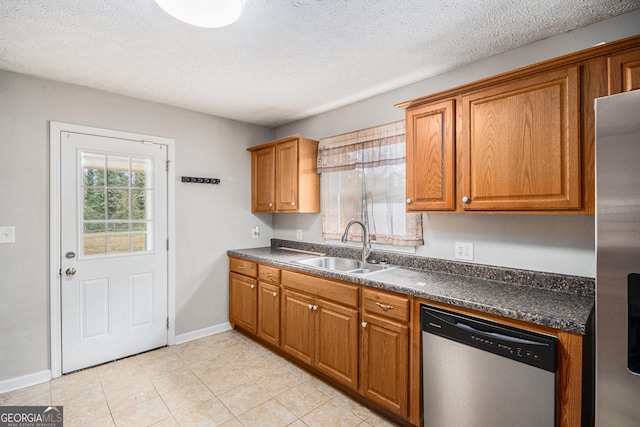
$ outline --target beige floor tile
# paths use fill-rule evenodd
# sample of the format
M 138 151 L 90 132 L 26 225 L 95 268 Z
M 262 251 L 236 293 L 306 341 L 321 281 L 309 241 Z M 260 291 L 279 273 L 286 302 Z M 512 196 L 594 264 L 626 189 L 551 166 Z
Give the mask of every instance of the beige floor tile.
M 62 376 L 52 380 L 50 383 L 52 404 L 57 405 L 63 405 L 67 402 L 72 401 L 80 397 L 86 397 L 90 395 L 102 394 L 102 388 L 95 368 L 90 370 L 82 371 Z
M 312 411 L 320 406 L 330 400 L 330 398 L 307 383 L 301 383 L 275 397 L 277 400 L 298 417 L 301 417 Z
M 234 418 L 220 425 L 219 427 L 244 427 L 237 418 Z
M 363 420 L 366 420 L 374 415 L 373 411 L 342 393 L 338 393 L 332 400 L 339 405 L 343 407 L 359 417 Z
M 311 427 L 324 427 L 328 426 L 337 427 L 354 427 L 363 422 L 363 420 L 345 408 L 331 400 L 317 408 L 308 414 L 301 418 L 304 423 Z
M 175 418 L 179 424 L 179 425 L 189 427 L 201 427 L 216 426 L 226 422 L 234 418 L 234 415 L 216 398 L 203 402 L 185 411 L 175 414 Z
M 217 396 L 225 393 L 238 387 L 253 383 L 251 382 L 253 381 L 240 370 L 221 370 L 213 373 L 202 378 L 202 380 L 207 387 Z
M 398 424 L 392 422 L 372 411 L 372 412 L 371 416 L 367 417 L 364 421 L 369 425 L 373 427 L 398 427 Z
M 129 364 L 118 370 L 116 369 L 98 373 L 103 390 L 106 392 L 113 390 L 119 389 L 126 386 L 130 386 L 139 382 L 143 382 L 147 377 L 147 376 L 143 368 L 138 364 Z
M 112 413 L 121 410 L 139 403 L 160 396 L 153 384 L 146 378 L 142 381 L 113 390 L 105 391 L 107 402 Z
M 298 385 L 301 381 L 300 377 L 296 376 L 285 368 L 284 367 L 271 372 L 259 378 L 256 383 L 273 396 L 275 396 Z
M 297 420 L 297 417 L 276 400 L 275 399 L 271 399 L 237 417 L 244 426 L 267 427 L 284 427 Z
M 93 421 L 87 422 L 81 422 L 81 419 L 71 418 L 67 418 L 65 413 L 64 426 L 67 427 L 115 427 L 111 414 L 100 418 Z
M 218 397 L 231 411 L 236 416 L 237 416 L 253 408 L 270 399 L 271 397 L 267 392 L 257 385 L 252 383 L 252 384 L 234 389 L 226 393 L 222 394 Z
M 255 381 L 264 376 L 283 367 L 275 361 L 270 359 L 256 359 L 256 361 L 244 367 L 240 370 L 248 377 Z
M 113 413 L 113 418 L 117 427 L 135 427 L 152 425 L 166 419 L 172 418 L 171 414 L 160 397 L 158 397 L 137 404 L 131 407 Z
M 84 396 L 77 396 L 72 400 L 63 403 L 64 409 L 64 417 L 71 419 L 81 425 L 103 418 L 109 415 L 110 413 L 105 397 L 101 394 L 92 393 Z
M 152 423 L 152 427 L 179 427 L 179 425 L 177 421 L 172 417 L 170 417 L 153 424 Z
M 51 405 L 51 395 L 50 382 L 45 383 L 6 393 L 0 395 L 0 406 L 32 406 Z
M 305 383 L 307 383 L 319 391 L 328 396 L 332 398 L 338 395 L 340 393 L 336 389 L 330 386 L 324 382 L 314 377 L 310 377 Z
M 168 408 L 174 415 L 187 409 L 194 407 L 200 403 L 214 398 L 213 394 L 203 383 L 199 382 L 162 394 L 161 396 Z
M 188 369 L 176 370 L 178 371 L 159 373 L 149 374 L 149 378 L 154 385 L 159 394 L 163 394 L 176 389 L 184 387 L 190 384 L 199 383 L 200 379 L 192 372 Z
M 298 419 L 293 423 L 288 426 L 289 427 L 308 427 L 302 420 Z

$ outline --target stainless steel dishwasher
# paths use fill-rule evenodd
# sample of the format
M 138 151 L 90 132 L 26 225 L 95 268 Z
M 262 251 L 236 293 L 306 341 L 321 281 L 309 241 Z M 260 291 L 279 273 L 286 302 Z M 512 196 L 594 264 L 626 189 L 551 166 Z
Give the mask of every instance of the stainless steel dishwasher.
M 557 341 L 555 337 L 529 332 L 480 319 L 423 305 L 421 312 L 422 336 L 424 427 L 535 427 L 548 427 L 557 425 Z

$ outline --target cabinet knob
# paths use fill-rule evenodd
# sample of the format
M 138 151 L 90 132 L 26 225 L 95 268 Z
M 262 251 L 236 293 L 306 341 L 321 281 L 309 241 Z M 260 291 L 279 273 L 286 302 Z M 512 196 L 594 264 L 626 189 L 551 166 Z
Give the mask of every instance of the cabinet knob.
M 318 309 L 318 305 L 314 305 L 313 308 L 313 310 L 317 310 Z
M 465 203 L 469 203 L 470 200 L 469 197 L 465 196 L 462 197 L 462 202 Z
M 411 198 L 407 198 L 406 201 L 407 204 L 411 204 L 412 203 L 412 199 Z
M 368 324 L 367 322 L 362 322 L 362 324 L 361 324 L 363 328 L 366 328 Z
M 295 200 L 294 202 L 293 200 L 291 203 L 292 206 L 295 206 L 296 204 Z
M 269 207 L 273 207 L 273 203 L 269 203 Z
M 252 284 L 251 286 L 250 284 L 251 289 L 254 289 L 255 287 L 256 286 Z
M 313 305 L 311 304 L 309 304 L 308 307 L 309 309 L 313 309 Z
M 277 292 L 273 292 L 273 296 L 276 297 L 277 297 Z

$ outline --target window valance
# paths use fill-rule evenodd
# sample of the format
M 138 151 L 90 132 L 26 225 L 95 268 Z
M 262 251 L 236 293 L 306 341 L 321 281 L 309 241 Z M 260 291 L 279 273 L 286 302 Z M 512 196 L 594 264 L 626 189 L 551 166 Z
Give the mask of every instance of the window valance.
M 359 168 L 367 168 L 405 163 L 405 145 L 404 141 L 405 127 L 405 120 L 387 124 L 332 137 L 321 139 L 319 143 L 318 152 L 317 168 L 319 173 L 334 171 L 349 170 Z

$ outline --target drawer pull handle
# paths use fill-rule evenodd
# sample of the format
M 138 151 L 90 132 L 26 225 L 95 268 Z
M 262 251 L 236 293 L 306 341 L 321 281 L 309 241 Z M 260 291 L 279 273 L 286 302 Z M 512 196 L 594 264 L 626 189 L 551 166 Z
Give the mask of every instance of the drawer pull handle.
M 375 304 L 377 305 L 384 310 L 387 310 L 394 309 L 394 306 L 386 304 L 381 303 L 376 301 Z
M 270 273 L 263 273 L 265 276 L 270 277 L 273 275 Z
M 366 322 L 362 322 L 362 327 L 365 328 L 367 327 L 368 323 Z
M 244 269 L 244 266 L 240 265 L 239 267 L 238 265 L 238 269 Z
M 273 296 L 276 297 L 277 297 L 277 292 L 273 292 Z

